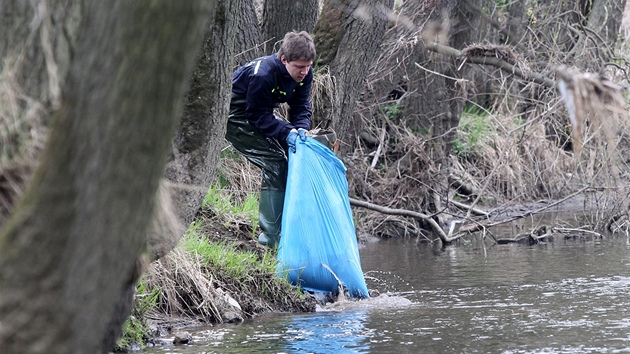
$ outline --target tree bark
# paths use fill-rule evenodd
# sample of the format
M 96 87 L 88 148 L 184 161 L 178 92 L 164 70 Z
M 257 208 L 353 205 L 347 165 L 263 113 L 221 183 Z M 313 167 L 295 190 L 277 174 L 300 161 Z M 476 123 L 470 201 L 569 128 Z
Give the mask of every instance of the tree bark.
M 165 176 L 173 184 L 175 205 L 180 219 L 186 227 L 193 221 L 214 178 L 220 151 L 224 146 L 224 138 L 226 126 L 231 83 L 231 76 L 234 59 L 234 40 L 236 33 L 239 10 L 239 0 L 218 0 L 215 16 L 207 28 L 202 51 L 197 58 L 178 131 L 173 143 L 174 151 L 167 165 Z M 155 258 L 160 258 L 173 248 L 179 241 L 181 235 L 163 236 L 160 242 L 149 242 L 157 246 Z
M 626 0 L 594 0 L 591 9 L 588 20 L 588 26 L 600 35 L 605 42 L 609 45 L 614 45 L 617 41 L 625 7 Z
M 613 56 L 615 45 L 617 41 L 625 7 L 626 0 L 596 0 L 592 2 L 587 25 L 594 33 L 589 32 L 585 33 L 585 38 L 590 38 L 593 54 L 603 66 L 610 61 Z
M 265 54 L 271 54 L 279 50 L 279 46 L 275 45 L 278 41 L 281 41 L 286 33 L 290 31 L 303 31 L 312 32 L 318 17 L 319 4 L 319 0 L 265 0 L 264 5 L 262 27 L 262 33 L 265 44 Z
M 416 137 L 418 142 L 427 141 L 424 159 L 410 160 L 412 146 L 401 147 L 402 152 L 397 161 L 389 162 L 389 175 L 411 176 L 407 187 L 426 192 L 416 198 L 393 202 L 396 207 L 414 210 L 426 210 L 430 215 L 444 209 L 448 195 L 449 155 L 463 107 L 465 97 L 457 85 L 464 72 L 458 70 L 458 59 L 445 56 L 434 49 L 447 47 L 458 53 L 456 49 L 478 41 L 480 16 L 469 9 L 480 8 L 480 1 L 468 1 L 466 8 L 456 1 L 442 0 L 429 2 L 404 2 L 399 11 L 398 23 L 388 32 L 383 51 L 370 77 L 370 90 L 363 103 L 367 107 L 383 110 L 376 113 L 386 122 L 385 126 L 402 127 Z M 431 161 L 429 166 L 422 166 L 424 160 Z M 390 140 L 399 139 L 404 137 L 393 135 Z M 390 113 L 398 110 L 403 110 L 397 114 Z M 396 129 L 389 130 L 394 134 Z M 446 216 L 440 212 L 440 217 Z
M 102 348 L 102 337 L 125 287 L 136 268 L 135 263 L 145 241 L 145 233 L 153 208 L 157 187 L 164 168 L 187 80 L 203 37 L 203 29 L 212 9 L 212 2 L 129 1 L 97 1 L 83 4 L 76 45 L 71 48 L 72 55 L 67 78 L 60 87 L 60 107 L 54 112 L 49 140 L 29 188 L 0 233 L 0 342 L 4 351 L 14 353 L 91 353 L 106 352 L 111 348 Z
M 463 107 L 463 102 L 457 98 L 456 81 L 459 77 L 454 62 L 439 55 L 426 50 L 425 43 L 442 42 L 450 43 L 456 30 L 454 25 L 456 21 L 455 17 L 457 9 L 452 2 L 443 1 L 440 11 L 413 11 L 418 14 L 429 14 L 428 18 L 417 18 L 414 23 L 425 23 L 422 33 L 423 39 L 414 49 L 411 60 L 420 64 L 421 68 L 409 71 L 407 86 L 410 93 L 402 102 L 404 106 L 403 117 L 412 131 L 419 135 L 423 135 L 429 140 L 434 142 L 428 152 L 434 167 L 432 173 L 433 177 L 429 184 L 434 192 L 426 196 L 423 200 L 418 200 L 416 205 L 408 207 L 431 212 L 435 212 L 443 208 L 443 202 L 448 197 L 449 154 Z M 430 71 L 422 68 L 430 68 Z
M 264 46 L 259 22 L 254 5 L 253 0 L 238 0 L 239 4 L 240 14 L 238 24 L 237 34 L 235 37 L 235 68 L 248 62 L 264 55 Z
M 526 15 L 526 10 L 525 6 L 524 1 L 513 1 L 508 6 L 508 13 L 509 17 L 507 21 L 507 35 L 505 39 L 507 43 L 513 46 L 517 46 L 521 42 L 525 36 L 525 26 L 524 26 Z
M 389 14 L 393 6 L 393 0 L 378 0 L 352 1 L 347 2 L 347 7 L 339 8 L 339 1 L 325 1 L 322 16 L 318 22 L 315 33 L 317 46 L 323 48 L 322 56 L 326 62 L 330 59 L 330 74 L 334 79 L 335 86 L 333 92 L 337 97 L 334 101 L 339 103 L 324 114 L 329 118 L 322 118 L 326 122 L 330 122 L 330 126 L 323 126 L 323 128 L 333 128 L 337 134 L 337 138 L 343 142 L 340 146 L 340 154 L 343 155 L 353 150 L 357 138 L 361 130 L 362 123 L 359 119 L 355 119 L 354 112 L 358 100 L 366 85 L 366 75 L 375 59 L 387 28 Z M 341 24 L 341 26 L 330 26 L 331 23 Z M 324 17 L 324 12 L 332 18 Z

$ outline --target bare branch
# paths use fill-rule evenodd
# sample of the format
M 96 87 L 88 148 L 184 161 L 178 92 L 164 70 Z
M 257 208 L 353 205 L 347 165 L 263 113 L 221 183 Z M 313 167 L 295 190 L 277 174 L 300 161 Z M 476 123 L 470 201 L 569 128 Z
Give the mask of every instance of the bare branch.
M 534 82 L 547 87 L 552 88 L 556 87 L 555 81 L 545 77 L 541 74 L 530 72 L 526 72 L 516 66 L 498 58 L 482 56 L 468 56 L 463 59 L 466 62 L 484 65 L 492 65 L 506 72 L 517 76 L 525 80 Z M 463 56 L 461 51 L 451 47 L 435 42 L 428 43 L 424 43 L 426 48 L 437 53 L 455 58 L 462 59 Z
M 376 211 L 384 214 L 406 216 L 415 218 L 420 219 L 428 223 L 431 227 L 434 232 L 436 232 L 439 237 L 443 243 L 448 244 L 457 239 L 461 237 L 461 235 L 457 235 L 454 237 L 450 238 L 445 234 L 444 230 L 440 227 L 436 221 L 429 216 L 422 213 L 409 210 L 401 209 L 394 209 L 373 204 L 368 202 L 350 198 L 350 204 L 357 207 L 360 207 Z
M 462 226 L 460 230 L 462 232 L 474 232 L 478 231 L 517 220 L 546 211 L 576 196 L 592 189 L 593 187 L 587 186 L 563 198 L 543 207 L 517 215 L 498 221 L 493 222 L 489 223 L 483 223 L 477 222 L 473 225 Z

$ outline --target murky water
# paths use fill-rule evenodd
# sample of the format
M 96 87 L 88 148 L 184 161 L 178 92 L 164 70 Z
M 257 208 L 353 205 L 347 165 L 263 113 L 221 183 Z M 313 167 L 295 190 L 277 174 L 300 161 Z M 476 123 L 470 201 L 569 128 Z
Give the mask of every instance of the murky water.
M 384 295 L 357 303 L 341 304 L 313 314 L 278 314 L 262 316 L 239 325 L 224 325 L 192 330 L 195 344 L 186 346 L 167 346 L 143 350 L 142 353 L 421 353 L 603 353 L 630 352 L 630 239 L 623 237 L 607 237 L 601 240 L 559 240 L 553 243 L 530 246 L 520 245 L 486 245 L 482 242 L 467 241 L 444 249 L 438 245 L 420 244 L 408 239 L 383 240 L 361 247 L 361 259 L 369 288 L 378 290 Z

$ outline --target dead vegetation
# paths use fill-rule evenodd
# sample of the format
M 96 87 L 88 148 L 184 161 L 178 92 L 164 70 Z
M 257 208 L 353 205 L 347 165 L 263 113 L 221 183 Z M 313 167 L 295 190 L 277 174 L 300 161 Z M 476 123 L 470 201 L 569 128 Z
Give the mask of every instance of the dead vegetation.
M 34 169 L 36 159 L 44 144 L 47 128 L 41 117 L 43 106 L 36 98 L 30 97 L 20 88 L 15 77 L 16 71 L 12 68 L 11 59 L 7 57 L 0 73 L 0 226 L 11 211 L 16 201 L 22 195 Z
M 628 129 L 626 91 L 626 66 L 601 63 L 587 53 L 608 45 L 589 31 L 572 52 L 564 52 L 544 41 L 522 39 L 517 47 L 489 44 L 471 45 L 461 50 L 450 48 L 444 40 L 424 43 L 427 49 L 456 60 L 464 78 L 447 77 L 457 81 L 465 107 L 450 156 L 449 192 L 433 190 L 440 183 L 433 177 L 439 168 L 431 154 L 432 140 L 407 128 L 414 123 L 399 115 L 392 119 L 391 113 L 407 94 L 397 81 L 383 84 L 388 79 L 400 80 L 394 71 L 403 69 L 402 60 L 412 55 L 409 46 L 418 44 L 410 40 L 421 37 L 422 28 L 415 28 L 418 33 L 395 37 L 383 46 L 399 58 L 393 67 L 377 63 L 369 87 L 395 87 L 397 96 L 376 103 L 360 102 L 358 113 L 365 128 L 358 151 L 346 158 L 352 194 L 364 202 L 388 208 L 387 214 L 370 207 L 355 210 L 361 231 L 383 237 L 411 235 L 433 240 L 436 234 L 444 241 L 448 239 L 441 232 L 455 229 L 468 230 L 483 230 L 485 225 L 511 221 L 520 213 L 512 213 L 508 219 L 501 211 L 529 201 L 544 200 L 550 205 L 559 199 L 566 205 L 572 203 L 590 217 L 580 221 L 592 229 L 620 230 L 612 220 L 627 220 L 627 166 Z M 557 35 L 543 32 L 548 28 L 561 29 L 556 23 L 552 27 L 541 16 L 526 32 L 541 37 Z M 465 74 L 474 72 L 478 66 L 484 74 L 485 88 L 493 88 L 492 92 L 480 92 L 479 81 Z M 436 219 L 445 213 L 452 219 L 438 230 L 427 224 L 427 217 Z M 589 73 L 564 65 L 575 62 L 590 70 L 597 67 L 599 74 Z M 430 200 L 442 200 L 442 206 L 433 205 L 432 213 L 426 213 Z M 435 75 L 443 75 L 416 63 L 416 68 Z M 475 98 L 493 96 L 489 104 Z M 549 209 L 535 207 L 536 212 L 543 213 Z M 391 63 L 384 55 L 378 62 Z M 392 209 L 402 210 L 391 214 Z M 463 232 L 454 238 L 468 234 Z
M 446 209 L 439 211 L 453 215 L 455 219 L 475 226 L 488 216 L 478 217 L 468 211 L 478 206 L 487 211 L 506 209 L 517 203 L 542 199 L 553 201 L 580 190 L 583 197 L 594 199 L 586 205 L 595 209 L 590 213 L 595 219 L 587 222 L 595 228 L 609 225 L 611 219 L 627 214 L 627 194 L 624 181 L 628 180 L 626 164 L 627 159 L 622 152 L 627 148 L 627 134 L 629 126 L 622 89 L 604 77 L 566 69 L 558 69 L 559 83 L 562 98 L 549 89 L 545 94 L 545 99 L 524 110 L 510 98 L 511 82 L 502 80 L 501 89 L 507 99 L 496 102 L 492 109 L 476 109 L 472 119 L 482 120 L 484 131 L 468 130 L 460 123 L 457 140 L 469 147 L 468 151 L 455 151 L 451 154 L 450 193 L 442 198 L 452 201 Z M 380 139 L 378 153 L 367 154 L 359 152 L 348 161 L 352 191 L 358 198 L 387 207 L 423 211 L 418 207 L 432 192 L 432 172 L 435 168 L 426 148 L 430 141 L 399 127 L 387 130 L 386 139 Z M 359 226 L 363 231 L 385 237 L 409 235 L 426 237 L 426 221 L 368 211 L 356 211 L 361 216 Z M 375 136 L 384 130 L 377 120 L 364 122 Z M 380 159 L 380 168 L 374 168 L 374 159 Z M 452 202 L 465 202 L 470 208 L 463 207 Z M 571 121 L 567 121 L 565 110 L 570 111 Z M 442 225 L 446 230 L 451 225 Z
M 149 290 L 160 289 L 156 307 L 150 316 L 162 327 L 173 327 L 173 323 L 182 322 L 182 326 L 222 323 L 237 323 L 265 312 L 312 312 L 316 309 L 314 300 L 305 295 L 298 295 L 293 287 L 287 282 L 280 282 L 275 273 L 252 268 L 246 279 L 239 279 L 220 267 L 209 263 L 199 254 L 178 247 L 161 259 L 151 263 L 143 279 Z M 211 229 L 217 228 L 215 223 Z

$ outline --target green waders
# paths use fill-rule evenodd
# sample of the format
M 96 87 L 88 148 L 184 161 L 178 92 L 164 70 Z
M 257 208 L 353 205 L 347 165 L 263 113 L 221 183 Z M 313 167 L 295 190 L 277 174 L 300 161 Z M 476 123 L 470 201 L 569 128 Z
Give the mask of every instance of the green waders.
M 245 98 L 232 97 L 226 133 L 226 138 L 232 145 L 236 149 L 255 165 L 261 169 L 262 179 L 259 208 L 259 223 L 262 233 L 259 237 L 259 242 L 270 247 L 275 247 L 279 243 L 288 165 L 287 157 L 284 149 L 277 139 L 265 136 L 245 118 Z

